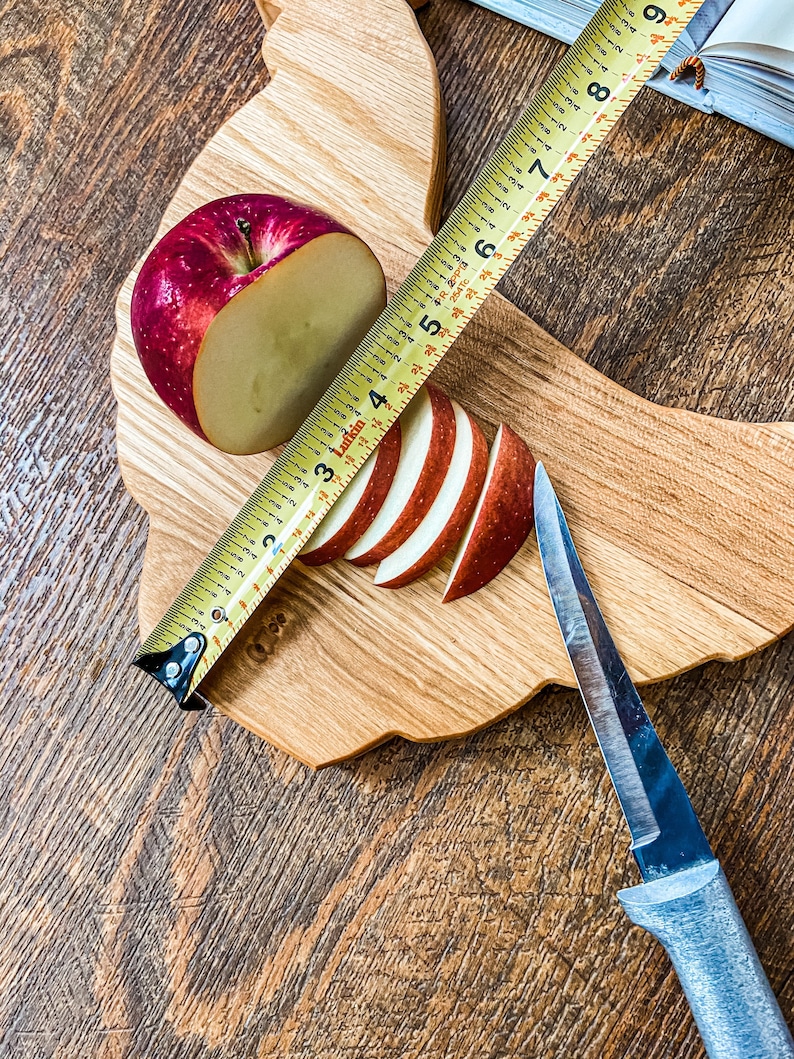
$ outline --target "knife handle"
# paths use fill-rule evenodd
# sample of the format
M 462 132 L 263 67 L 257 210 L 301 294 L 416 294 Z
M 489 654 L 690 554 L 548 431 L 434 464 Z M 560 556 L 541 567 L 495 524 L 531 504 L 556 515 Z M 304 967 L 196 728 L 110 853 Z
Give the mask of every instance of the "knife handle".
M 722 869 L 716 859 L 656 880 L 620 891 L 617 896 L 630 919 L 657 937 L 667 950 L 687 998 L 710 1059 L 794 1059 L 794 1041 L 786 1025 Z

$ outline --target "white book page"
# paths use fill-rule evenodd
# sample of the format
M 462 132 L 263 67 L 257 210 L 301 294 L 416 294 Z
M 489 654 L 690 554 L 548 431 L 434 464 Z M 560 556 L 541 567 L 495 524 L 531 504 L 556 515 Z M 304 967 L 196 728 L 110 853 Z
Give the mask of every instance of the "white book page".
M 704 57 L 736 59 L 767 66 L 787 73 L 794 77 L 794 0 L 735 0 L 732 5 L 709 37 L 699 54 Z

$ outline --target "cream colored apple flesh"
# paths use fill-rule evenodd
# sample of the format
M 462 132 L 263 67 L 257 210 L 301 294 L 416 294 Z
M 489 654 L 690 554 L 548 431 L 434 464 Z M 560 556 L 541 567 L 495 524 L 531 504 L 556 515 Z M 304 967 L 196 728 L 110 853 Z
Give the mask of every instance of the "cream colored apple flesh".
M 455 442 L 452 459 L 440 490 L 428 513 L 411 535 L 400 547 L 379 564 L 374 583 L 380 587 L 394 589 L 402 587 L 420 578 L 439 562 L 461 537 L 479 498 L 485 479 L 488 461 L 488 446 L 480 427 L 458 403 L 453 400 L 456 427 Z
M 232 297 L 210 322 L 202 341 L 193 371 L 193 396 L 200 427 L 211 444 L 232 454 L 250 454 L 273 448 L 293 436 L 364 336 L 386 303 L 382 271 L 375 257 L 363 242 L 347 233 L 329 233 L 314 239 L 295 250 Z

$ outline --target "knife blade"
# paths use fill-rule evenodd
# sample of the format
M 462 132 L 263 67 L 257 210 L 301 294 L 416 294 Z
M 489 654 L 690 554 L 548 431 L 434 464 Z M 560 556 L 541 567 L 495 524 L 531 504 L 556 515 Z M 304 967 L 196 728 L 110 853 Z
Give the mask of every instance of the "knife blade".
M 703 831 L 683 785 L 661 743 L 612 638 L 578 556 L 563 512 L 543 463 L 537 463 L 534 496 L 536 533 L 543 571 L 562 636 L 586 708 L 632 836 L 632 850 L 644 882 L 617 894 L 630 919 L 660 939 L 676 969 L 710 1059 L 793 1059 L 794 1044 L 725 877 Z

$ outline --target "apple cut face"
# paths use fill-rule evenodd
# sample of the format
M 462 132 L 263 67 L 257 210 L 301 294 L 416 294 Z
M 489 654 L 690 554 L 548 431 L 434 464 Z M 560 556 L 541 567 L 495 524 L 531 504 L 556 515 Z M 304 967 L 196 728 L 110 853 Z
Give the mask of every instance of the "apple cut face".
M 398 466 L 384 503 L 370 527 L 346 553 L 345 557 L 357 566 L 369 566 L 384 559 L 406 541 L 428 512 L 440 490 L 452 458 L 456 433 L 455 413 L 449 397 L 432 385 L 427 384 L 418 391 L 400 418 L 402 442 Z
M 398 420 L 389 429 L 377 447 L 370 455 L 331 509 L 298 557 L 305 565 L 318 566 L 340 559 L 371 525 L 383 505 L 392 483 L 398 464 L 401 446 L 401 428 Z
M 374 582 L 377 586 L 393 589 L 402 587 L 420 578 L 436 565 L 460 538 L 478 501 L 485 481 L 488 462 L 488 445 L 480 427 L 460 405 L 453 400 L 456 425 L 455 444 L 451 462 L 438 495 L 427 514 L 405 543 L 380 563 Z
M 251 454 L 271 449 L 293 436 L 386 305 L 382 268 L 368 247 L 354 235 L 332 231 L 299 246 L 235 294 L 212 319 L 204 335 L 193 370 L 193 397 L 201 430 L 213 445 L 232 454 Z
M 493 580 L 518 552 L 532 530 L 534 523 L 533 499 L 535 460 L 525 442 L 510 428 L 503 424 L 499 428 L 491 450 L 487 473 L 481 495 L 459 547 L 446 587 L 443 602 L 451 602 L 473 593 Z

